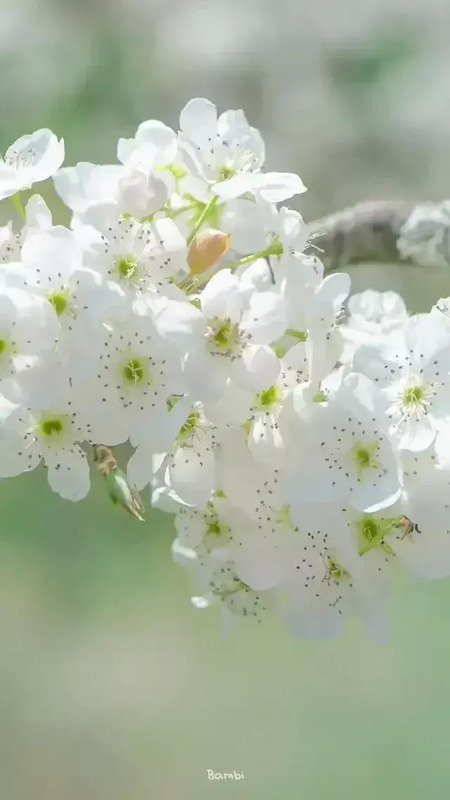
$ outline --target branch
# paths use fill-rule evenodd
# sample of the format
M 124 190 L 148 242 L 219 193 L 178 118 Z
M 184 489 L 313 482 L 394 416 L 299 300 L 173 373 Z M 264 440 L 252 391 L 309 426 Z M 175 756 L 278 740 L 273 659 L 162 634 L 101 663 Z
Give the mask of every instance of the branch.
M 400 230 L 417 204 L 399 201 L 367 201 L 310 223 L 309 230 L 314 242 L 322 252 L 319 256 L 323 262 L 327 272 L 356 263 L 362 263 L 368 261 L 384 262 L 413 263 L 410 259 L 401 258 L 397 246 Z

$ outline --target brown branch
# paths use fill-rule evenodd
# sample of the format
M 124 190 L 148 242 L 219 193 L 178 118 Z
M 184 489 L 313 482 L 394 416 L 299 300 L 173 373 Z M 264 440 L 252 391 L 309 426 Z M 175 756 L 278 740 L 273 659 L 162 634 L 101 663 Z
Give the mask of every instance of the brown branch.
M 400 229 L 417 203 L 390 201 L 367 201 L 310 223 L 309 230 L 315 245 L 324 252 L 319 254 L 327 272 L 353 264 L 367 261 L 408 263 L 405 259 L 401 259 L 397 247 Z

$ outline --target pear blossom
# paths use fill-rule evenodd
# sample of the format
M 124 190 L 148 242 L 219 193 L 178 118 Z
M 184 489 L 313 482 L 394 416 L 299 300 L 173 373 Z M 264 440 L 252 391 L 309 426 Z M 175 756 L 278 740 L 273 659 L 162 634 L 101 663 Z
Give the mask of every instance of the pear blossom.
M 35 183 L 43 181 L 55 174 L 63 162 L 65 155 L 63 139 L 59 140 L 49 129 L 40 129 L 31 134 L 23 136 L 18 139 L 9 147 L 4 155 L 0 164 L 0 199 L 8 198 L 14 194 L 30 187 Z
M 450 344 L 447 325 L 442 317 L 430 314 L 411 317 L 403 327 L 384 339 L 379 347 L 363 345 L 355 353 L 353 363 L 355 369 L 361 369 L 379 385 L 387 403 L 387 414 L 390 421 L 390 433 L 398 442 L 400 448 L 414 451 L 425 450 L 433 441 L 440 426 L 450 424 Z
M 95 440 L 107 445 L 114 445 L 131 439 L 136 444 L 151 437 L 153 431 L 162 431 L 169 422 L 168 400 L 172 394 L 183 394 L 183 383 L 179 358 L 157 334 L 151 317 L 133 313 L 128 316 L 126 321 L 118 321 L 113 325 L 104 325 L 96 348 L 93 353 L 94 366 L 89 376 L 79 375 L 73 385 L 80 386 L 79 411 L 82 419 L 89 423 Z
M 200 309 L 186 302 L 168 301 L 157 315 L 156 323 L 161 335 L 178 346 L 184 354 L 184 371 L 188 388 L 193 397 L 204 400 L 218 399 L 225 386 L 228 377 L 243 389 L 261 390 L 270 382 L 276 380 L 280 369 L 279 360 L 270 345 L 281 335 L 285 328 L 283 304 L 279 295 L 273 292 L 254 292 L 246 290 L 235 275 L 229 270 L 223 269 L 214 275 L 199 296 Z
M 333 504 L 306 505 L 305 513 L 298 517 L 299 545 L 280 586 L 278 603 L 281 615 L 293 635 L 314 638 L 329 638 L 339 634 L 346 614 L 354 613 L 363 620 L 372 639 L 378 642 L 385 640 L 387 632 L 385 602 L 387 595 L 386 576 L 379 571 L 378 564 L 369 563 L 368 559 L 359 555 L 352 539 L 350 528 L 344 522 L 341 508 Z
M 447 200 L 439 204 L 433 203 L 427 203 L 415 206 L 408 218 L 400 230 L 400 235 L 397 241 L 398 250 L 403 258 L 412 258 L 415 262 L 424 266 L 441 267 L 448 267 L 450 263 L 449 238 L 450 224 L 450 201 Z
M 80 422 L 73 408 L 73 401 L 68 399 L 56 408 L 34 413 L 15 404 L 0 402 L 0 477 L 11 477 L 34 469 L 42 460 L 46 466 L 50 487 L 64 498 L 74 501 L 84 498 L 89 490 L 89 468 L 86 455 L 79 444 L 90 438 L 88 426 L 84 427 Z
M 376 510 L 388 506 L 397 500 L 401 492 L 401 466 L 393 444 L 389 437 L 384 417 L 383 399 L 377 387 L 361 374 L 353 373 L 345 377 L 335 394 L 330 397 L 327 402 L 312 404 L 306 413 L 301 406 L 299 412 L 300 424 L 304 414 L 303 440 L 292 456 L 291 472 L 287 489 L 287 500 L 294 506 L 303 503 L 329 502 L 340 499 L 347 500 L 356 509 L 364 511 Z
M 206 506 L 215 487 L 215 463 L 216 429 L 205 417 L 201 404 L 196 402 L 192 407 L 187 397 L 181 399 L 169 415 L 168 424 L 164 430 L 170 439 L 169 452 L 160 456 L 157 463 L 157 468 L 164 471 L 165 480 L 168 487 L 181 502 L 200 509 Z M 141 489 L 153 478 L 154 464 L 152 456 L 162 448 L 161 439 L 161 430 L 156 435 L 152 433 L 148 440 L 139 444 L 128 463 L 128 474 L 132 483 Z M 171 416 L 176 418 L 179 429 L 174 432 Z
M 261 459 L 269 463 L 278 465 L 284 462 L 286 448 L 285 439 L 290 436 L 290 407 L 287 402 L 296 387 L 301 384 L 310 384 L 310 364 L 306 350 L 306 343 L 299 342 L 290 348 L 280 362 L 280 372 L 275 383 L 257 394 L 250 410 L 249 419 L 251 423 L 249 431 L 248 444 L 249 449 L 257 460 Z
M 76 235 L 84 253 L 85 264 L 103 275 L 105 279 L 114 280 L 126 294 L 132 297 L 139 291 L 150 289 L 163 289 L 174 276 L 188 273 L 186 241 L 172 220 L 165 218 L 146 223 L 140 223 L 132 218 L 122 218 L 115 205 L 99 205 L 89 209 L 84 218 L 84 225 L 76 230 Z
M 59 169 L 53 177 L 53 181 L 56 191 L 66 205 L 77 215 L 81 215 L 92 206 L 115 202 L 118 198 L 120 177 L 124 174 L 124 168 L 120 165 L 95 165 L 88 162 L 80 162 L 74 167 L 66 167 Z
M 169 166 L 175 161 L 178 151 L 178 144 L 177 137 L 174 131 L 163 123 L 157 120 L 147 120 L 139 125 L 134 138 L 127 139 L 123 138 L 119 139 L 117 150 L 118 161 L 127 166 L 132 165 L 138 168 L 155 169 L 162 169 Z
M 300 178 L 296 175 L 289 173 L 261 173 L 265 158 L 265 147 L 259 131 L 249 125 L 243 112 L 231 110 L 218 116 L 216 106 L 205 98 L 196 98 L 188 103 L 180 114 L 180 143 L 187 165 L 210 184 L 212 191 L 223 200 L 229 200 L 249 192 L 258 194 L 265 200 L 272 202 L 280 202 L 306 190 Z
M 337 272 L 326 276 L 317 241 L 300 212 L 279 204 L 306 189 L 298 175 L 265 171 L 264 140 L 239 109 L 219 114 L 211 101 L 195 97 L 182 109 L 178 134 L 159 120 L 143 121 L 132 138 L 119 138 L 116 164 L 81 163 L 61 168 L 65 146 L 46 128 L 16 141 L 0 163 L 0 200 L 51 176 L 58 194 L 71 213 L 70 225 L 61 225 L 37 193 L 22 208 L 19 196 L 12 201 L 24 219 L 20 227 L 5 216 L 0 232 L 0 480 L 44 467 L 50 488 L 64 498 L 79 501 L 89 492 L 89 449 L 106 483 L 106 497 L 132 513 L 130 525 L 145 520 L 139 491 L 146 490 L 153 507 L 174 515 L 173 560 L 192 574 L 191 604 L 198 609 L 217 607 L 225 630 L 237 615 L 260 622 L 269 612 L 285 624 L 292 635 L 322 638 L 338 635 L 349 615 L 357 615 L 374 642 L 386 640 L 386 604 L 394 576 L 401 571 L 418 580 L 450 577 L 450 299 L 442 297 L 428 313 L 410 316 L 402 299 L 394 292 L 366 291 L 352 297 L 349 275 Z M 448 262 L 448 203 L 416 209 L 401 231 L 399 252 L 422 263 Z M 110 448 L 124 444 L 121 455 Z

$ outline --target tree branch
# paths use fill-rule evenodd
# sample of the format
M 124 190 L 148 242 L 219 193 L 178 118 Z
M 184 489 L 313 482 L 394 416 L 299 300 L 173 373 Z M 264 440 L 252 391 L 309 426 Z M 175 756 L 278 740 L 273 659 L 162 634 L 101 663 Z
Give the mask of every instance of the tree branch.
M 397 201 L 367 201 L 310 223 L 309 230 L 314 242 L 321 252 L 320 257 L 324 264 L 327 272 L 356 263 L 362 263 L 366 261 L 411 263 L 411 261 L 401 258 L 397 248 L 397 242 L 401 228 L 408 218 L 417 203 Z

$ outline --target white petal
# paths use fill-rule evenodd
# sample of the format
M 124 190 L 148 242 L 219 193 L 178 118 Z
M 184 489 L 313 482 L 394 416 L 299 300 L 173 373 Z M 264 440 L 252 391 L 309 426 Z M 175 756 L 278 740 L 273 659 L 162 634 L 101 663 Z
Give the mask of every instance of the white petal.
M 269 346 L 259 345 L 253 346 L 251 345 L 246 347 L 241 358 L 234 361 L 231 366 L 230 373 L 231 378 L 243 389 L 259 392 L 275 383 L 278 377 L 280 370 L 280 362 L 273 350 Z
M 50 487 L 62 497 L 69 500 L 77 501 L 83 498 L 88 494 L 90 486 L 89 471 L 89 467 L 85 453 L 78 446 L 74 445 L 72 451 L 68 450 L 53 450 L 48 448 L 44 456 L 46 464 L 48 468 L 48 480 Z
M 286 322 L 284 304 L 282 296 L 273 292 L 255 291 L 250 298 L 249 307 L 244 313 L 242 317 L 242 327 L 251 335 L 252 343 L 257 344 L 267 344 L 273 342 L 282 336 L 286 328 Z
M 194 141 L 207 141 L 209 137 L 215 135 L 217 128 L 217 108 L 213 103 L 204 98 L 194 98 L 187 103 L 180 114 L 180 128 L 186 135 Z
M 186 352 L 192 344 L 195 338 L 200 339 L 205 332 L 205 322 L 201 311 L 189 303 L 169 300 L 165 299 L 155 313 L 155 325 L 158 332 L 163 338 L 177 346 L 181 352 Z
M 223 319 L 229 318 L 233 321 L 239 320 L 244 299 L 244 297 L 241 291 L 239 279 L 228 269 L 221 269 L 210 280 L 201 293 L 201 304 L 203 312 L 208 319 L 216 317 Z
M 141 444 L 136 449 L 128 461 L 127 470 L 128 479 L 131 485 L 136 487 L 140 491 L 151 481 L 154 473 L 152 460 L 153 456 L 153 448 L 151 444 Z
M 212 492 L 215 487 L 215 465 L 213 452 L 210 443 L 210 437 L 206 437 L 206 441 L 201 440 L 205 438 L 199 433 L 199 441 L 194 443 L 194 447 L 178 447 L 169 465 L 170 484 L 179 497 L 186 503 L 200 509 L 204 508 L 209 500 Z M 209 449 L 205 446 L 209 442 Z
M 227 378 L 227 364 L 222 364 L 222 359 L 214 358 L 210 354 L 204 351 L 189 352 L 185 358 L 184 367 L 184 373 L 188 390 L 194 400 L 203 400 L 206 402 L 213 402 L 219 399 L 225 386 Z
M 302 194 L 307 190 L 299 176 L 293 173 L 282 173 L 273 172 L 269 173 L 263 173 L 252 175 L 252 187 L 254 191 L 258 191 L 263 199 L 269 202 L 275 203 L 282 202 L 298 194 Z
M 225 200 L 231 200 L 237 198 L 247 192 L 252 191 L 253 186 L 252 175 L 249 173 L 240 173 L 224 181 L 214 184 L 211 188 L 212 192 L 222 199 Z

